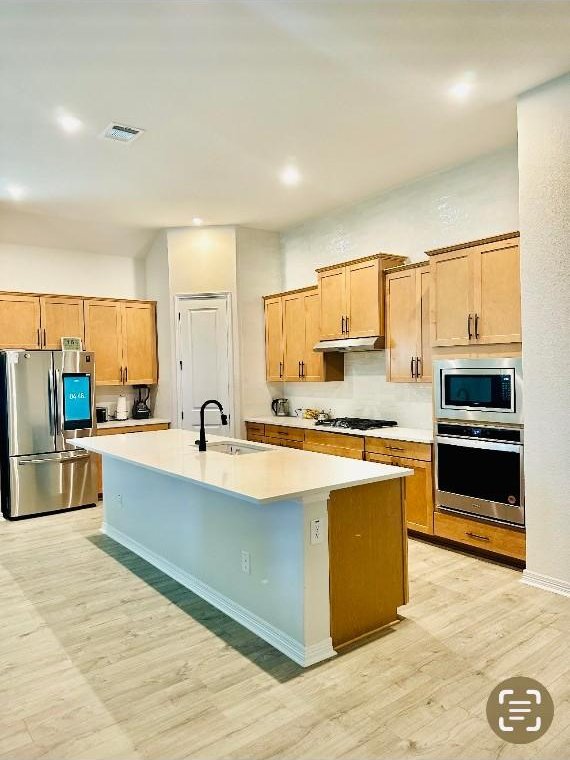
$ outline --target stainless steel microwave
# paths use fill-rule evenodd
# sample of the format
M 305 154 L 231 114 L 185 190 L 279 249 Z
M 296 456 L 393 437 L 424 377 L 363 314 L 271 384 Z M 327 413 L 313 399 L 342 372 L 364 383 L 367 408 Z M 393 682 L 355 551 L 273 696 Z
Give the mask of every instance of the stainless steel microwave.
M 483 359 L 459 359 L 435 361 L 433 379 L 435 415 L 437 419 L 497 423 L 523 425 L 522 358 L 485 358 Z

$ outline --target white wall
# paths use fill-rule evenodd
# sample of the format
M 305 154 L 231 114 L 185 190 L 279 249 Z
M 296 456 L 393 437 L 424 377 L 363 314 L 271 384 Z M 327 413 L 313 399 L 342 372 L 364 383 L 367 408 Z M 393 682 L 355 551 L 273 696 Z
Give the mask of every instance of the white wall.
M 525 399 L 525 461 L 527 540 L 527 570 L 529 579 L 549 582 L 550 577 L 565 585 L 566 592 L 570 593 L 570 238 L 570 74 L 521 96 L 518 107 L 519 160 L 522 273 L 523 359 Z
M 144 263 L 137 259 L 112 255 L 104 255 L 82 251 L 77 251 L 0 243 L 0 290 L 7 290 L 119 298 L 141 298 L 145 297 Z
M 290 289 L 314 284 L 316 267 L 382 251 L 406 255 L 413 261 L 424 258 L 423 252 L 429 249 L 518 229 L 518 186 L 516 149 L 511 147 L 443 172 L 422 179 L 352 206 L 307 222 L 282 234 L 283 272 L 284 288 Z M 373 354 L 352 354 L 345 357 L 345 383 L 309 384 L 285 384 L 285 393 L 296 406 L 317 406 L 332 409 L 335 414 L 395 418 L 401 425 L 431 427 L 431 386 L 393 384 L 385 382 L 385 353 Z
M 161 231 L 157 235 L 145 258 L 146 299 L 157 301 L 157 318 L 159 383 L 152 399 L 154 416 L 168 419 L 172 419 L 172 353 L 171 349 L 172 311 L 169 276 L 167 236 L 165 231 Z
M 278 233 L 246 228 L 236 228 L 237 254 L 237 293 L 241 375 L 241 407 L 242 417 L 266 415 L 272 399 L 281 393 L 281 387 L 267 384 L 265 380 L 265 347 L 263 295 L 281 291 L 281 254 Z

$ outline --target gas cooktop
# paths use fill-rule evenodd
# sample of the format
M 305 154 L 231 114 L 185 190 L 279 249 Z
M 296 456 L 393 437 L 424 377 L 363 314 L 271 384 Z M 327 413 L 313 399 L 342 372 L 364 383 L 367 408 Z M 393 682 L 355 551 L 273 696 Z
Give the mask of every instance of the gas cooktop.
M 362 418 L 353 418 L 346 417 L 320 421 L 316 421 L 315 426 L 322 426 L 338 428 L 346 428 L 360 430 L 370 430 L 380 428 L 397 426 L 397 421 L 381 420 Z

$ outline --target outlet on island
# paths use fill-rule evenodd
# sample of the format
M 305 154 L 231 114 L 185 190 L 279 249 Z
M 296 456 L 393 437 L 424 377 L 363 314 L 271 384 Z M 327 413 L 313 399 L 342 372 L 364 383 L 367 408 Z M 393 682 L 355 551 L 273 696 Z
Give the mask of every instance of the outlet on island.
M 310 541 L 311 545 L 321 544 L 323 539 L 323 521 L 319 518 L 311 520 L 311 528 Z
M 242 572 L 249 575 L 251 571 L 250 552 L 243 550 L 241 552 L 241 568 Z

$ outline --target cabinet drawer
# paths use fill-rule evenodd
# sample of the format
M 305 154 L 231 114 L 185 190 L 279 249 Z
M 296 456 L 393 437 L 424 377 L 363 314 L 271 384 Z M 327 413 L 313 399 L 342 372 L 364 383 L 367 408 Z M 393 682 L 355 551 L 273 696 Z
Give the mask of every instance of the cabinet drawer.
M 279 438 L 285 440 L 298 441 L 303 442 L 305 436 L 305 432 L 303 429 L 276 425 L 265 425 L 265 436 L 273 438 Z
M 306 442 L 303 447 L 305 451 L 311 451 L 317 453 L 319 453 L 356 459 L 362 460 L 363 452 L 357 449 L 352 449 L 315 443 L 308 443 Z
M 524 532 L 452 515 L 437 510 L 434 514 L 434 532 L 438 536 L 509 557 L 524 560 L 526 556 L 526 538 Z
M 156 424 L 140 425 L 136 425 L 106 428 L 97 429 L 97 436 L 114 435 L 129 433 L 149 432 L 169 429 L 169 423 L 154 423 Z
M 431 444 L 412 442 L 393 439 L 389 439 L 366 437 L 365 442 L 365 446 L 366 452 L 372 452 L 381 454 L 425 461 L 431 461 L 432 457 L 432 448 Z
M 364 450 L 364 438 L 359 436 L 349 435 L 338 433 L 332 433 L 313 430 L 307 430 L 305 436 L 305 442 L 312 445 L 327 446 L 357 451 L 361 456 Z M 357 457 L 362 459 L 362 456 Z
M 248 437 L 248 440 L 253 440 L 248 436 L 252 435 L 261 436 L 265 436 L 265 424 L 259 423 L 250 422 L 246 422 L 246 429 Z
M 247 436 L 247 440 L 251 442 L 265 443 L 266 441 L 265 437 L 260 435 L 253 434 L 249 432 L 248 432 Z
M 290 440 L 286 438 L 275 438 L 266 436 L 263 440 L 264 443 L 272 445 L 298 449 L 303 449 L 303 442 L 295 440 Z

